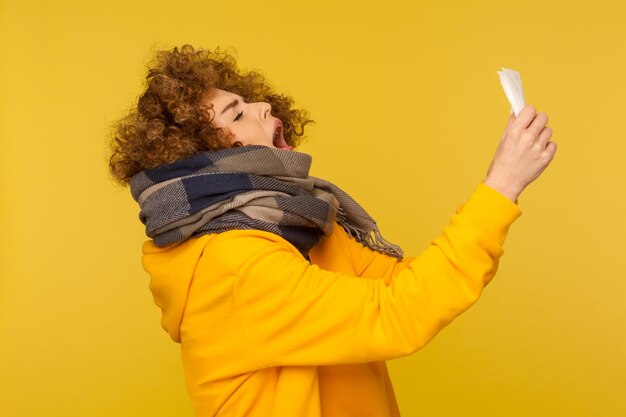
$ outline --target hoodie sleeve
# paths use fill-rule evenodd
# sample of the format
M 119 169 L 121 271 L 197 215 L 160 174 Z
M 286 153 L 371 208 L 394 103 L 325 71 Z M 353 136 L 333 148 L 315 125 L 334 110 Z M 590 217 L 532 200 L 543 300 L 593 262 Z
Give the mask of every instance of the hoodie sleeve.
M 364 278 L 381 279 L 390 280 L 406 267 L 413 258 L 409 257 L 401 260 L 371 249 L 351 238 L 348 235 L 340 226 L 336 226 L 340 229 L 340 237 L 346 252 L 350 259 L 351 263 L 356 275 Z M 510 214 L 514 215 L 516 219 L 521 213 L 515 204 L 496 191 L 481 183 L 477 186 L 475 198 L 502 200 L 503 206 L 512 210 Z M 457 210 L 457 214 L 462 210 L 463 206 L 460 206 Z
M 487 186 L 480 184 L 467 202 L 459 207 L 449 223 L 425 251 L 418 256 L 407 260 L 382 279 L 365 279 L 326 270 L 310 264 L 284 242 L 256 239 L 254 252 L 237 269 L 237 276 L 232 289 L 232 303 L 236 317 L 251 354 L 261 367 L 360 363 L 390 359 L 412 353 L 424 346 L 443 328 L 478 299 L 484 287 L 494 276 L 509 227 L 521 213 L 517 205 Z M 223 253 L 218 255 L 207 249 L 209 255 L 227 262 Z

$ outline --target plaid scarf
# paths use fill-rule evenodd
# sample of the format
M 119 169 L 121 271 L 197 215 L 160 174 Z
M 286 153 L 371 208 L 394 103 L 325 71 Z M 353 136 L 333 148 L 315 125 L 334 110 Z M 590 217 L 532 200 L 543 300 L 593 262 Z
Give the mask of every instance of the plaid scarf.
M 308 176 L 312 157 L 304 153 L 255 145 L 201 153 L 136 174 L 130 181 L 131 193 L 140 206 L 139 218 L 146 227 L 146 234 L 160 247 L 183 241 L 190 237 L 236 229 L 256 229 L 275 233 L 293 244 L 305 257 L 324 235 L 330 235 L 335 221 L 342 226 L 350 236 L 373 250 L 401 259 L 404 255 L 401 248 L 386 241 L 379 232 L 375 222 L 357 202 L 335 185 L 325 180 Z

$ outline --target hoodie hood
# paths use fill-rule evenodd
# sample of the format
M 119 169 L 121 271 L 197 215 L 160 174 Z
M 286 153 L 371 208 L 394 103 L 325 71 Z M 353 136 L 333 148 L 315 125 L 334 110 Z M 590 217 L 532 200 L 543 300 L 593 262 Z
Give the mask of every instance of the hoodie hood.
M 142 249 L 142 266 L 151 278 L 149 286 L 155 303 L 162 311 L 161 325 L 174 341 L 180 343 L 180 326 L 186 305 L 189 289 L 193 280 L 194 272 L 205 248 L 212 235 L 204 235 L 199 238 L 187 240 L 181 243 L 162 247 L 156 246 L 152 240 L 144 242 Z

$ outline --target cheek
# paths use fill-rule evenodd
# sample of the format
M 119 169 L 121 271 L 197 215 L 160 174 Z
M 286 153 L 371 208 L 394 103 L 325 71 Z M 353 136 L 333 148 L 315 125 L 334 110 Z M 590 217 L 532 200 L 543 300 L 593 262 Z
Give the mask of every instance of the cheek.
M 255 124 L 251 123 L 242 123 L 235 126 L 234 125 L 232 130 L 238 138 L 245 139 L 246 141 L 250 141 L 254 142 L 258 141 L 261 137 L 260 135 L 261 131 Z
M 249 123 L 244 122 L 240 123 L 235 123 L 224 129 L 229 131 L 233 136 L 233 140 L 241 140 L 248 144 L 260 144 L 266 142 L 267 138 L 266 139 L 267 134 L 262 127 L 255 123 Z
M 245 133 L 245 126 L 240 123 L 232 123 L 232 124 L 225 128 L 223 129 L 229 132 L 229 134 L 233 135 L 238 138 L 244 137 Z

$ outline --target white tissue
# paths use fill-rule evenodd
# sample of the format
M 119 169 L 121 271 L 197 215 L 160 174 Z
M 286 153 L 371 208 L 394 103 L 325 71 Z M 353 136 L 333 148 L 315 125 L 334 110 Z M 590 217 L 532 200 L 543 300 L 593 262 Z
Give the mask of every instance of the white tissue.
M 519 113 L 525 105 L 525 101 L 523 89 L 519 72 L 502 67 L 502 71 L 498 71 L 499 78 L 505 93 L 512 107 L 512 110 L 517 117 Z

